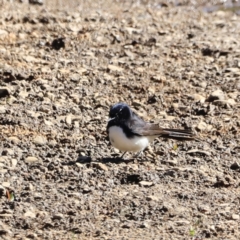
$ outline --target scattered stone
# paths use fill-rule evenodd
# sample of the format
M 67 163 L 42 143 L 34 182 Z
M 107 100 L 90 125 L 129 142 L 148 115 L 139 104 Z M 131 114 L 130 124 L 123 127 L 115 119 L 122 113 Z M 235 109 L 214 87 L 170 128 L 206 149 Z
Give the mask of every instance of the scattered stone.
M 232 170 L 236 170 L 240 169 L 240 164 L 238 162 L 234 162 L 230 167 Z
M 30 163 L 36 163 L 40 161 L 37 157 L 30 156 L 26 158 L 25 157 L 25 162 Z
M 6 113 L 6 109 L 7 110 L 5 106 L 0 106 L 0 114 L 2 114 Z
M 228 94 L 229 98 L 232 99 L 236 100 L 239 94 L 239 92 L 231 92 L 229 93 Z
M 45 0 L 29 0 L 29 4 L 38 5 L 43 5 L 44 1 Z
M 199 102 L 203 104 L 205 102 L 206 98 L 199 94 L 194 94 L 193 96 L 194 100 Z
M 232 214 L 232 219 L 235 220 L 239 220 L 240 218 L 240 216 L 237 214 Z
M 8 33 L 6 30 L 0 29 L 0 40 L 3 40 L 7 37 Z
M 210 156 L 212 154 L 210 152 L 202 150 L 194 149 L 187 151 L 188 154 L 192 154 L 197 153 L 204 155 Z
M 240 91 L 240 80 L 236 82 L 236 88 L 239 92 Z
M 60 213 L 56 214 L 52 216 L 53 221 L 54 219 L 59 220 L 63 219 L 64 217 L 64 215 Z
M 10 95 L 8 89 L 0 89 L 0 98 L 4 98 Z
M 93 162 L 92 165 L 93 167 L 97 167 L 96 168 L 101 170 L 108 171 L 108 168 L 105 164 L 101 163 Z
M 160 110 L 159 115 L 163 116 L 167 116 L 167 113 L 165 111 L 161 111 Z
M 205 214 L 211 214 L 211 210 L 210 206 L 206 205 L 199 205 L 198 208 L 199 211 Z
M 23 59 L 24 60 L 28 63 L 35 63 L 39 61 L 35 58 L 35 57 L 27 55 L 22 57 Z M 25 92 L 23 91 L 22 91 L 23 93 Z
M 33 140 L 33 142 L 37 145 L 44 145 L 48 142 L 47 141 L 46 137 L 40 135 L 36 136 Z
M 44 119 L 44 123 L 48 126 L 50 126 L 54 125 L 51 121 L 45 120 Z
M 9 226 L 1 221 L 0 224 L 0 230 L 1 238 L 4 239 L 11 239 L 10 235 L 9 237 L 7 236 L 12 234 L 12 231 L 11 231 Z
M 236 103 L 234 99 L 228 99 L 226 100 L 217 100 L 213 102 L 214 104 L 219 106 L 223 107 L 227 106 L 228 107 L 234 106 Z
M 228 99 L 226 100 L 227 104 L 230 104 L 228 105 L 232 106 L 236 105 L 236 103 L 234 99 Z
M 172 105 L 174 109 L 178 109 L 179 108 L 179 104 L 177 103 L 173 103 Z
M 5 196 L 6 196 L 6 190 L 4 186 L 0 185 L 0 197 Z
M 81 75 L 77 73 L 73 74 L 70 76 L 71 81 L 76 82 L 77 82 L 81 79 Z
M 11 156 L 15 154 L 15 151 L 11 148 L 5 148 L 4 150 L 3 148 L 2 154 L 3 156 L 7 156 L 10 155 Z
M 66 120 L 65 120 L 68 125 L 71 126 L 72 122 L 72 116 L 71 115 L 67 115 L 66 118 Z
M 167 115 L 163 118 L 169 121 L 173 121 L 176 117 L 175 116 L 171 116 Z
M 205 81 L 200 81 L 199 84 L 200 87 L 205 88 L 207 87 L 207 82 Z
M 2 185 L 3 187 L 8 188 L 11 186 L 10 182 L 3 182 Z
M 190 222 L 186 220 L 179 220 L 175 222 L 178 226 L 189 226 Z
M 157 197 L 153 195 L 150 195 L 146 197 L 146 200 L 151 201 L 158 201 L 159 200 L 158 197 Z
M 65 38 L 58 38 L 53 40 L 51 45 L 53 49 L 58 50 L 62 49 L 60 48 L 65 48 Z M 40 0 L 36 0 L 34 1 L 38 1 Z
M 201 130 L 205 130 L 207 128 L 207 124 L 203 121 L 202 121 L 197 125 L 197 129 Z
M 24 217 L 36 218 L 36 213 L 30 210 L 28 210 L 25 214 L 24 212 Z
M 140 181 L 139 184 L 140 186 L 145 187 L 149 187 L 153 185 L 153 182 L 144 181 Z
M 20 141 L 20 139 L 18 137 L 12 136 L 8 138 L 8 140 L 13 142 L 14 143 L 19 143 Z
M 122 72 L 123 70 L 123 68 L 116 66 L 112 65 L 108 65 L 108 69 L 112 71 Z
M 139 226 L 142 228 L 150 228 L 150 224 L 146 221 L 143 221 L 145 222 L 141 225 Z
M 174 159 L 163 161 L 166 163 L 167 163 L 172 166 L 176 166 L 178 164 L 178 160 L 176 158 L 172 158 Z
M 38 200 L 36 201 L 41 200 L 42 200 L 43 196 L 41 193 L 35 192 L 34 195 L 34 200 Z
M 220 100 L 221 101 L 225 100 L 225 96 L 223 91 L 219 89 L 217 90 L 216 90 L 210 94 L 210 95 L 208 99 L 208 101 L 212 102 L 216 100 Z
M 16 167 L 18 162 L 17 159 L 11 159 L 11 165 L 12 169 L 16 169 L 14 168 Z
M 230 72 L 234 73 L 235 76 L 240 76 L 240 68 L 228 68 L 224 71 L 226 72 Z

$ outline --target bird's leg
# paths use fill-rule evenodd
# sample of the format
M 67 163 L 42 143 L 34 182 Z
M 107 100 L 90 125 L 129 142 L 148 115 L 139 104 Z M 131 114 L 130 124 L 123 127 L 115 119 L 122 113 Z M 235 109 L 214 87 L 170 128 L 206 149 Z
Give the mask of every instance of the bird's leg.
M 124 152 L 121 157 L 122 159 L 123 157 L 126 153 L 127 152 L 125 152 Z
M 133 158 L 135 158 L 139 157 L 140 154 L 141 156 L 142 151 L 139 151 L 136 155 L 135 154 Z
M 134 155 L 132 159 L 136 159 L 135 158 L 139 157 L 139 154 L 140 156 L 143 151 L 139 151 L 138 153 Z M 121 157 L 122 159 L 123 157 L 126 153 L 127 152 L 125 152 L 124 152 Z

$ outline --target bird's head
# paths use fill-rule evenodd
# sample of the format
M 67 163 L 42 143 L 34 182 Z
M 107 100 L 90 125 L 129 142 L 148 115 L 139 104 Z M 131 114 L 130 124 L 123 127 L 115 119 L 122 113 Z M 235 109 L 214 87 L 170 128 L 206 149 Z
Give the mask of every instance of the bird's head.
M 118 103 L 114 105 L 110 108 L 109 117 L 111 121 L 113 119 L 122 121 L 123 120 L 127 120 L 131 117 L 132 113 L 131 109 L 130 108 L 127 104 L 123 103 Z

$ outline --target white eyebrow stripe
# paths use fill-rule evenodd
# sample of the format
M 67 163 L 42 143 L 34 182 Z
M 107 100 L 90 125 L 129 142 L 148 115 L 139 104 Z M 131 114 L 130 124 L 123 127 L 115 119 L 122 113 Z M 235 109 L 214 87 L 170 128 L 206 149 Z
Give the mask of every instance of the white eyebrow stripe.
M 114 119 L 116 118 L 114 117 L 112 118 L 111 118 L 107 121 L 109 122 Z

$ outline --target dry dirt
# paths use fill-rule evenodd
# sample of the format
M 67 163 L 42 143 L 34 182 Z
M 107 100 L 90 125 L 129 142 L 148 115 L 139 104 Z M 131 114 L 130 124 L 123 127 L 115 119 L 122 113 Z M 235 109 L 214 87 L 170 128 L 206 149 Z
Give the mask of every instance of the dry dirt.
M 208 1 L 153 1 L 81 1 L 47 1 L 43 6 L 22 3 L 2 1 L 0 7 L 0 178 L 0 239 L 158 239 L 167 240 L 240 239 L 240 141 L 239 137 L 240 119 L 240 12 L 238 6 L 214 4 Z M 119 158 L 121 153 L 111 147 L 106 137 L 106 127 L 110 105 L 121 101 L 126 102 L 147 121 L 157 122 L 165 127 L 191 127 L 197 133 L 199 141 L 181 142 L 158 139 L 137 160 L 127 161 L 132 155 L 128 154 L 125 161 Z

